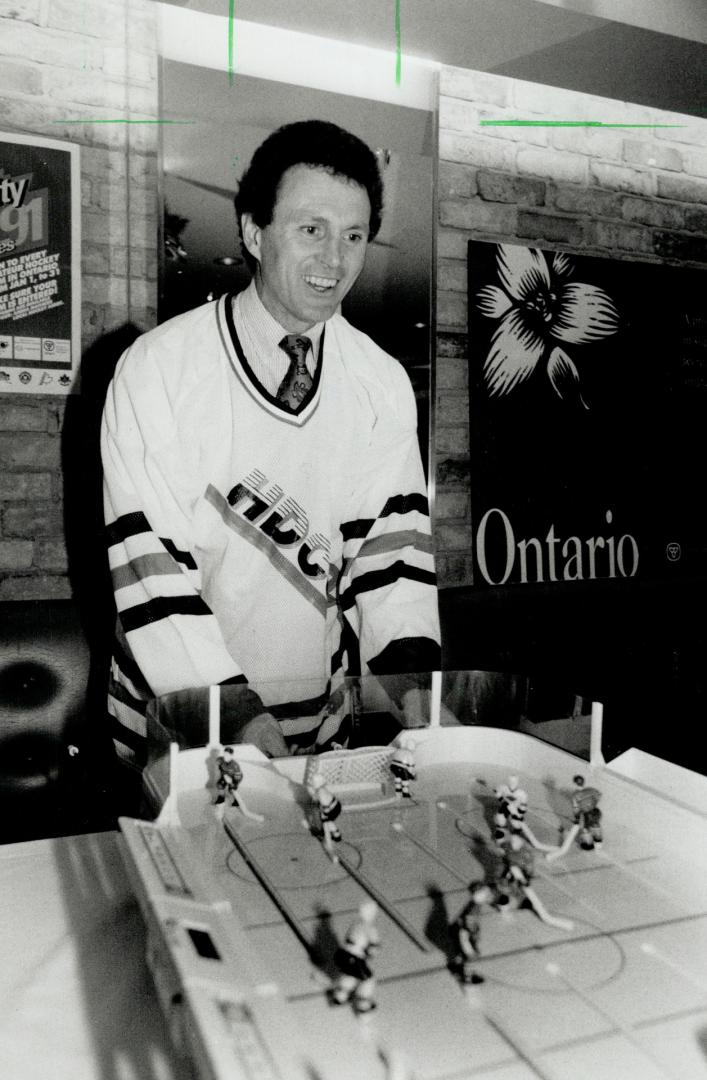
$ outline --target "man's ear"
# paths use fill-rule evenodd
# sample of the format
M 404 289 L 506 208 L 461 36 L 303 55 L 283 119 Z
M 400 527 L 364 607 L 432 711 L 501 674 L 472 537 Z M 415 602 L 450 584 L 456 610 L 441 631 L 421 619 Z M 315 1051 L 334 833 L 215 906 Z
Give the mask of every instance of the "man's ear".
M 259 262 L 261 261 L 261 228 L 255 224 L 251 214 L 245 213 L 241 215 L 241 229 L 245 246 L 249 253 Z

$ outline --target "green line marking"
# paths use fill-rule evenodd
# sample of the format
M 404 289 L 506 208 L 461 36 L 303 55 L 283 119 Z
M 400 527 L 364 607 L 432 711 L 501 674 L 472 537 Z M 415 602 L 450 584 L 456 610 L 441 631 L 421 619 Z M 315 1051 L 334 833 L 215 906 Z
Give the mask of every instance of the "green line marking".
M 54 124 L 160 124 L 195 124 L 195 120 L 144 119 L 133 119 L 119 118 L 117 119 L 58 119 L 50 122 Z
M 590 127 L 613 128 L 679 128 L 687 126 L 680 124 L 619 123 L 608 123 L 596 121 L 556 121 L 534 120 L 480 120 L 480 126 L 514 126 L 537 127 L 555 126 L 560 127 Z
M 234 76 L 234 35 L 235 13 L 235 0 L 229 0 L 228 37 L 228 63 L 229 83 L 232 85 Z
M 396 49 L 396 62 L 395 77 L 396 85 L 400 85 L 401 79 L 401 27 L 400 4 L 400 0 L 396 0 L 395 17 Z

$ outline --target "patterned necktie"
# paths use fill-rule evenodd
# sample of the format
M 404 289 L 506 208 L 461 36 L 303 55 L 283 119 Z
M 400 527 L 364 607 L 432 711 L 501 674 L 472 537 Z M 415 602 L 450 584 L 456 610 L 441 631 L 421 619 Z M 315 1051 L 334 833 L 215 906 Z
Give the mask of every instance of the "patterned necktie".
M 279 347 L 283 349 L 291 359 L 290 365 L 276 395 L 279 401 L 288 406 L 291 411 L 296 413 L 313 385 L 313 380 L 306 367 L 305 360 L 308 349 L 312 346 L 309 338 L 301 335 L 291 334 L 284 337 L 279 343 Z

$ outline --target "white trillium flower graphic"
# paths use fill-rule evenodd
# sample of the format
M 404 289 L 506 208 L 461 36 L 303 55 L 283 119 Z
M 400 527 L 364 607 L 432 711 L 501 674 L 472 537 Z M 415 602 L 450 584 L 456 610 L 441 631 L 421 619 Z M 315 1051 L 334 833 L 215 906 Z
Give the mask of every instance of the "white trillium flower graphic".
M 498 273 L 502 288 L 495 285 L 484 286 L 477 294 L 477 305 L 483 316 L 501 320 L 491 339 L 491 347 L 484 363 L 485 380 L 491 397 L 506 395 L 530 376 L 540 361 L 546 360 L 548 378 L 561 399 L 570 387 L 574 388 L 582 404 L 587 408 L 579 389 L 579 375 L 574 363 L 563 346 L 591 342 L 615 334 L 619 324 L 618 314 L 609 295 L 597 286 L 569 281 L 573 271 L 572 260 L 565 253 L 555 252 L 550 265 L 541 251 L 520 246 L 500 244 L 497 253 Z

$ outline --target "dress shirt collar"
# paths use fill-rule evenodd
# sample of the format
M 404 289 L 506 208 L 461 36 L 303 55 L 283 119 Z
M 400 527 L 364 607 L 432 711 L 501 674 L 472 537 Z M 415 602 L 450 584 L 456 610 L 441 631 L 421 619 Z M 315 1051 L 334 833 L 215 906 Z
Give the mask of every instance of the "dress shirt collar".
M 280 342 L 287 332 L 265 307 L 259 297 L 254 278 L 248 287 L 239 297 L 240 312 L 253 341 L 265 355 L 277 350 Z M 312 352 L 315 358 L 324 323 L 320 321 L 301 335 L 308 337 L 312 343 Z

